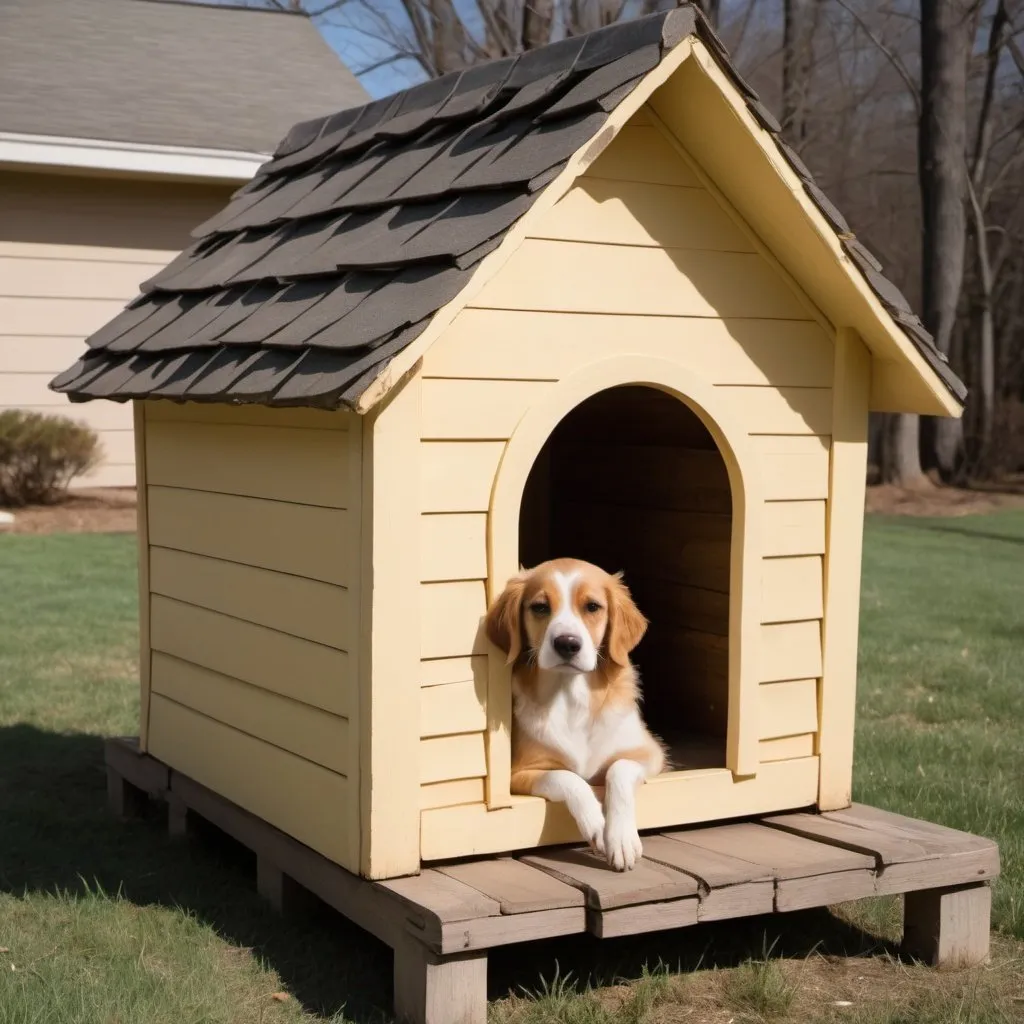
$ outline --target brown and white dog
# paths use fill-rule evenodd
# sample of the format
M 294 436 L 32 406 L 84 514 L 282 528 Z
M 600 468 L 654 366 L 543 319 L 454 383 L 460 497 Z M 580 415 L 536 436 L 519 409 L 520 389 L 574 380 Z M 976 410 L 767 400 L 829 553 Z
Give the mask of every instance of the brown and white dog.
M 628 656 L 644 635 L 648 623 L 634 603 L 620 575 L 611 575 L 594 565 L 570 558 L 545 562 L 512 578 L 487 613 L 486 626 L 489 639 L 506 654 L 513 670 L 514 727 L 512 741 L 511 788 L 514 793 L 535 795 L 566 804 L 586 841 L 617 870 L 631 869 L 643 853 L 636 822 L 635 795 L 642 782 L 664 770 L 665 758 L 663 744 L 648 731 L 640 715 L 638 678 Z M 604 808 L 592 788 L 595 784 L 605 786 Z

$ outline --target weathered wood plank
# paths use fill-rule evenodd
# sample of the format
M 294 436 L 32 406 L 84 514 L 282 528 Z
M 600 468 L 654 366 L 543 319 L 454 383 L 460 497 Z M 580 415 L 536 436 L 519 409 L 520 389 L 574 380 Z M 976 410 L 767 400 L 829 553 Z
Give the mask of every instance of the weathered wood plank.
M 598 938 L 611 938 L 666 930 L 698 924 L 700 905 L 697 896 L 663 902 L 647 903 L 608 910 L 587 909 L 588 930 Z
M 588 907 L 600 910 L 607 910 L 639 903 L 674 899 L 697 894 L 698 886 L 694 878 L 661 865 L 642 860 L 630 872 L 615 872 L 604 860 L 583 849 L 567 849 L 527 855 L 522 858 L 524 862 L 550 874 L 559 880 L 582 889 L 586 895 Z
M 499 858 L 471 861 L 439 867 L 439 871 L 471 887 L 499 903 L 503 916 L 571 907 L 583 907 L 584 895 L 579 889 L 561 882 L 547 873 L 512 858 Z
M 487 1024 L 487 957 L 483 955 L 440 958 L 429 950 L 414 936 L 404 936 L 395 947 L 393 981 L 395 1019 L 413 1024 L 447 1024 L 456 1020 L 461 1024 Z
M 376 883 L 379 888 L 393 895 L 405 906 L 411 922 L 422 931 L 424 940 L 431 944 L 440 944 L 442 924 L 453 922 L 459 923 L 500 915 L 500 904 L 465 883 L 435 870 L 428 869 L 415 876 L 387 880 Z
M 991 888 L 986 884 L 908 893 L 904 902 L 904 952 L 935 966 L 958 967 L 972 966 L 984 962 L 989 956 L 991 920 Z

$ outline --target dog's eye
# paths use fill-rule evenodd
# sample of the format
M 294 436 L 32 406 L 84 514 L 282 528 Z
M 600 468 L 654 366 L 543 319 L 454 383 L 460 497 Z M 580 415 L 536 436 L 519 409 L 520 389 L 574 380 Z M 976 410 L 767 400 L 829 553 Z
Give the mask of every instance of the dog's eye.
M 530 610 L 535 614 L 539 616 L 545 616 L 550 614 L 550 605 L 544 601 L 536 601 L 530 604 Z
M 601 611 L 602 607 L 596 600 L 588 600 L 585 605 L 585 611 L 589 613 L 596 613 Z

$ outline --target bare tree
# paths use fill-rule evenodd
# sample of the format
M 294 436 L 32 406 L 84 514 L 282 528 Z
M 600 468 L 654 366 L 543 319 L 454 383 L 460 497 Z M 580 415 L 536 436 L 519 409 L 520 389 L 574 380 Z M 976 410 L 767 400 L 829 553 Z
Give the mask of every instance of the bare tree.
M 809 107 L 814 38 L 822 0 L 784 0 L 784 30 L 782 76 L 782 125 L 793 145 L 799 150 L 806 140 L 807 132 L 806 120 Z

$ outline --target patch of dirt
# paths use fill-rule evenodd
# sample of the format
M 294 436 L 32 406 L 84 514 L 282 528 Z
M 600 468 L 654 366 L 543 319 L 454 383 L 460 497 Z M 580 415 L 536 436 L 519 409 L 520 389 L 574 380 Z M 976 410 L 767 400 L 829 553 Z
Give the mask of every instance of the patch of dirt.
M 871 513 L 933 517 L 955 517 L 992 512 L 998 509 L 1013 508 L 1024 508 L 1024 494 L 977 489 L 965 489 L 927 484 L 917 488 L 905 488 L 892 485 L 880 485 L 868 486 L 866 494 L 866 512 Z
M 53 505 L 24 507 L 12 510 L 15 520 L 12 532 L 30 534 L 71 533 L 109 533 L 132 532 L 136 531 L 136 493 L 134 488 L 105 488 L 72 491 L 64 501 Z

